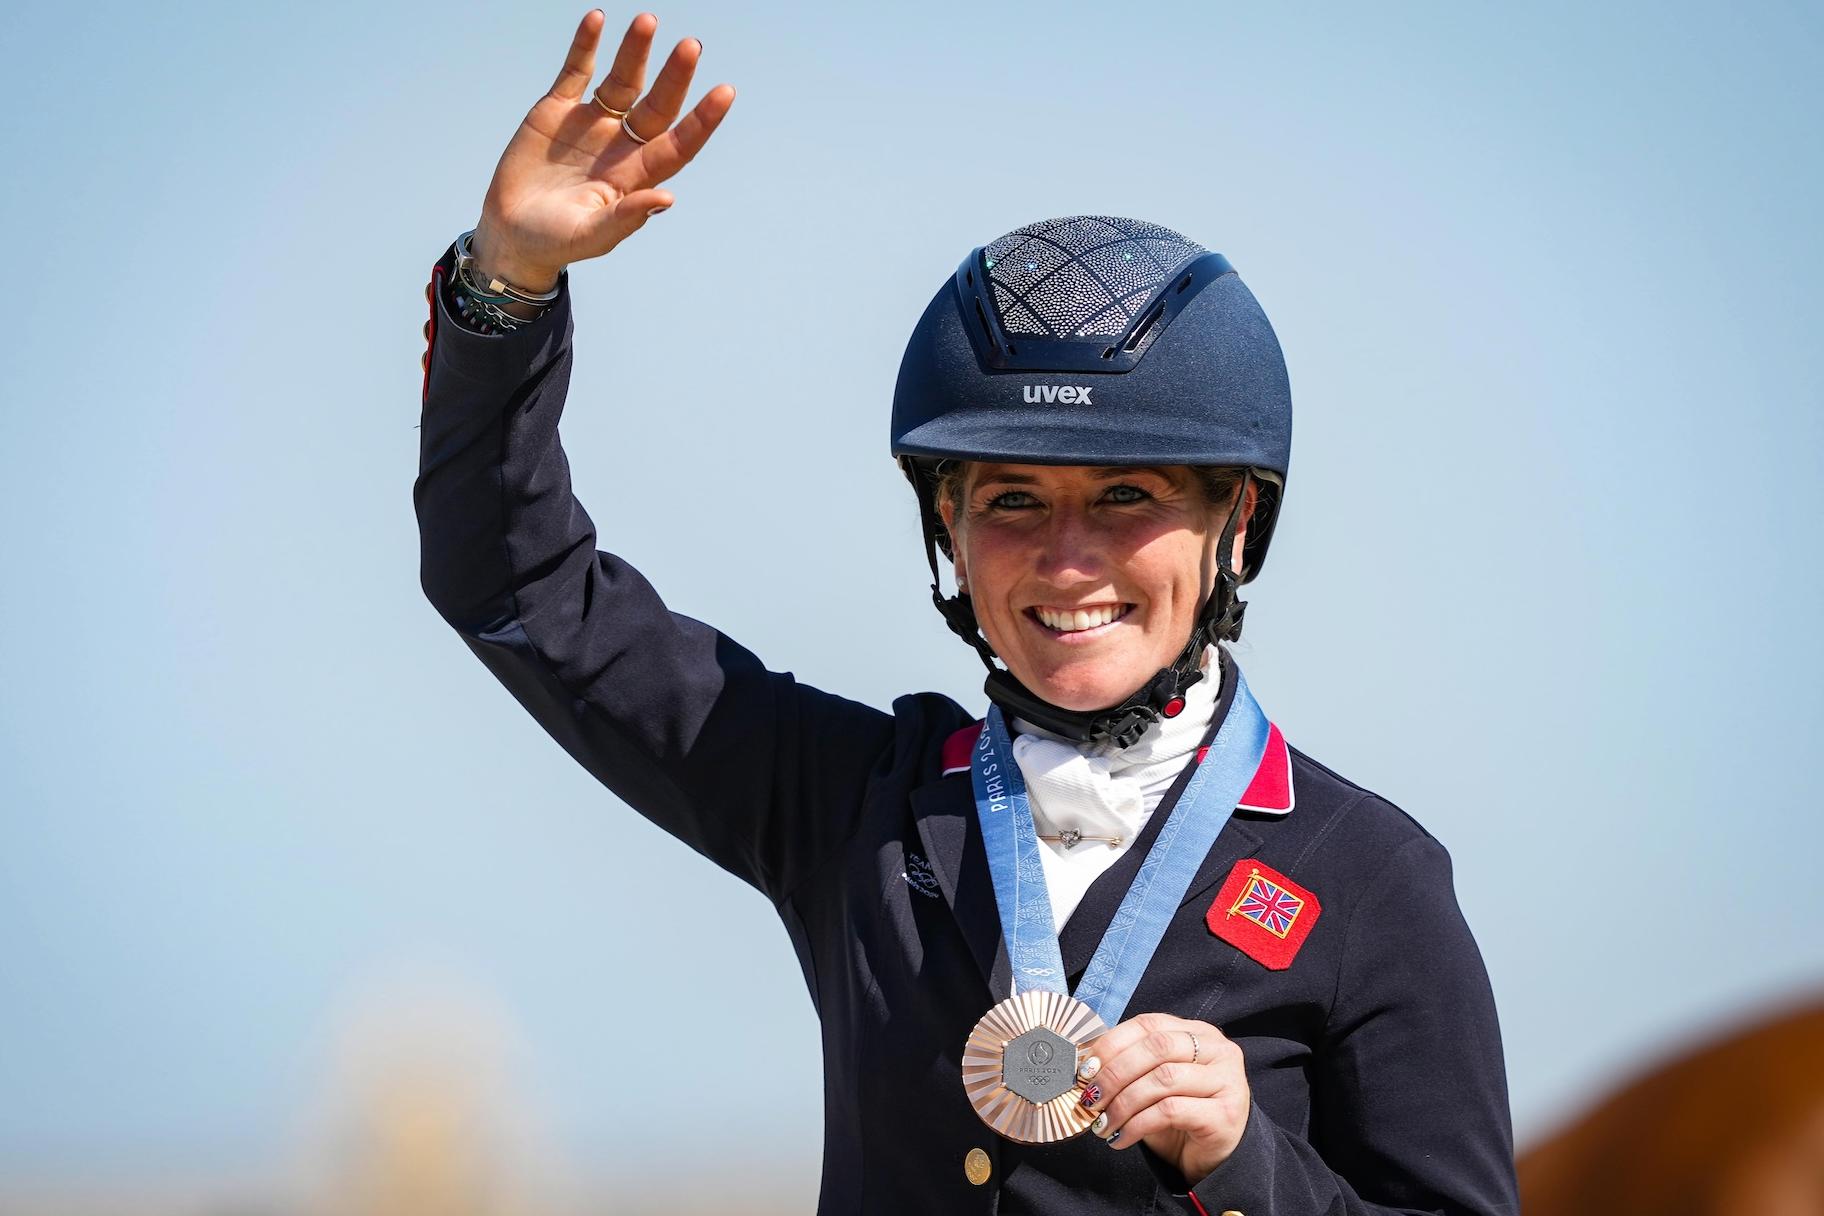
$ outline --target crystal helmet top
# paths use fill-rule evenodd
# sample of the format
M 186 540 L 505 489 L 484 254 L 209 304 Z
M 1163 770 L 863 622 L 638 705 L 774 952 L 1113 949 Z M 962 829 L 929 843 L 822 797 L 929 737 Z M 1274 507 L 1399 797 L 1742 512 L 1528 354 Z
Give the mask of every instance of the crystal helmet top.
M 1262 309 L 1226 259 L 1166 227 L 1130 218 L 1080 215 L 1029 223 L 971 251 L 927 305 L 907 345 L 898 375 L 891 418 L 892 450 L 926 502 L 940 463 L 946 460 L 1097 466 L 1185 465 L 1246 467 L 1266 475 L 1248 528 L 1240 581 L 1249 581 L 1262 568 L 1290 463 L 1291 403 L 1286 367 L 1277 338 Z M 948 554 L 949 542 L 940 525 L 932 537 Z

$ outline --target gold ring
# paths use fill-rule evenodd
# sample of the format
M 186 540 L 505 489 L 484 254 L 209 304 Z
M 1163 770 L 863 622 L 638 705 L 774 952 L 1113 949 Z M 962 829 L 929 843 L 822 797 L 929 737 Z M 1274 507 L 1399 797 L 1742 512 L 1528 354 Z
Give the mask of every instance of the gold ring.
M 1186 1033 L 1190 1036 L 1193 1047 L 1193 1058 L 1191 1062 L 1194 1065 L 1199 1062 L 1199 1046 L 1197 1037 L 1194 1032 L 1187 1030 Z
M 624 119 L 628 111 L 612 109 L 605 104 L 597 94 L 592 94 L 591 101 L 611 118 Z
M 643 145 L 649 142 L 647 138 L 641 136 L 631 128 L 626 116 L 623 116 L 620 123 L 622 131 L 630 138 L 638 144 Z

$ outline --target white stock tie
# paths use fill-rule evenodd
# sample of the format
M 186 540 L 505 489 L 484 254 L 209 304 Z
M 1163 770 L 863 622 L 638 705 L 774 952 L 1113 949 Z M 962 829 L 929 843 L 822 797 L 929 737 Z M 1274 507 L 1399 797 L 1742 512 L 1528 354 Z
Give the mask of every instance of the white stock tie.
M 1175 717 L 1156 722 L 1133 746 L 1125 749 L 1063 740 L 1020 719 L 1014 722 L 1013 756 L 1025 779 L 1037 833 L 1065 838 L 1042 842 L 1041 856 L 1056 929 L 1061 930 L 1091 884 L 1127 850 L 1208 730 L 1220 688 L 1215 647 L 1209 647 L 1204 656 L 1205 677 L 1185 692 L 1185 709 Z M 1094 837 L 1120 837 L 1116 846 Z

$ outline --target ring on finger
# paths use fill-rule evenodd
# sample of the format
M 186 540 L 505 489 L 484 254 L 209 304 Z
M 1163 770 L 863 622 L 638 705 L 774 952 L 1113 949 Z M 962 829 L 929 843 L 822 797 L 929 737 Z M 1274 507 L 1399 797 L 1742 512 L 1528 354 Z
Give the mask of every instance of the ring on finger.
M 592 94 L 591 101 L 611 118 L 624 119 L 628 111 L 615 109 L 607 105 L 601 98 L 599 94 Z
M 622 131 L 631 139 L 638 144 L 643 145 L 649 142 L 648 138 L 640 135 L 631 128 L 627 116 L 623 115 L 620 121 Z
M 1192 1031 L 1186 1031 L 1192 1041 L 1193 1055 L 1191 1062 L 1194 1065 L 1198 1063 L 1200 1053 L 1198 1040 L 1196 1034 Z

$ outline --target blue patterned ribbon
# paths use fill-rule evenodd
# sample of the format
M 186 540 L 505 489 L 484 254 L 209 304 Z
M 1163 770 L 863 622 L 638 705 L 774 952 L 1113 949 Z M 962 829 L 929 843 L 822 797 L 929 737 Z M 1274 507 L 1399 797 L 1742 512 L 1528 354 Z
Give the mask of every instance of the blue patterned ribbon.
M 1167 818 L 1090 961 L 1074 996 L 1088 1005 L 1111 1027 L 1117 1024 L 1198 869 L 1258 770 L 1268 739 L 1268 723 L 1237 667 L 1235 695 L 1217 734 Z M 1024 778 L 1012 756 L 1011 739 L 1000 707 L 989 709 L 970 770 L 1015 992 L 1037 988 L 1069 994 Z

